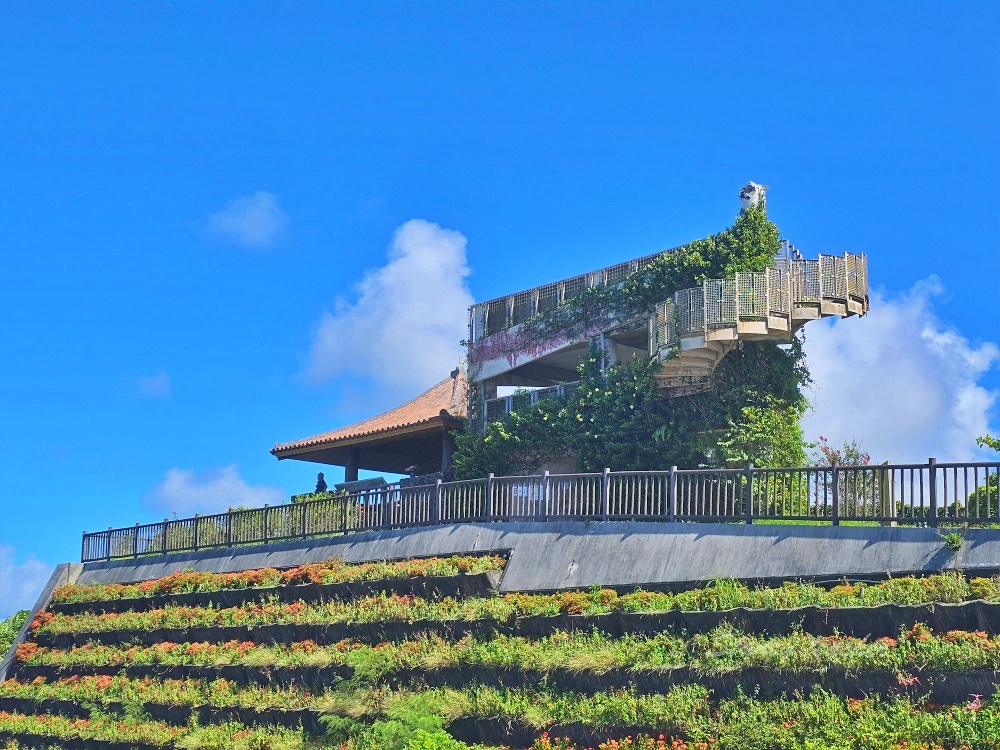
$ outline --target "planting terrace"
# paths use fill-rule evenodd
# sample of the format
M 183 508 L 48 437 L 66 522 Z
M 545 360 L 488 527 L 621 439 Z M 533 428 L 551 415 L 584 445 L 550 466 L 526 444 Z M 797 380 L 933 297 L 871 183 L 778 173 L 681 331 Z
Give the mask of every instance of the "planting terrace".
M 650 572 L 646 587 L 622 580 L 527 587 L 527 568 L 544 562 L 515 538 L 509 548 L 480 528 L 480 546 L 460 537 L 451 543 L 465 552 L 430 556 L 390 553 L 417 550 L 419 531 L 406 530 L 342 539 L 339 555 L 282 566 L 302 549 L 267 550 L 275 566 L 250 567 L 260 548 L 200 561 L 169 556 L 65 566 L 57 572 L 15 647 L 0 689 L 0 739 L 10 748 L 407 748 L 533 748 L 537 750 L 603 748 L 1000 748 L 1000 581 L 987 570 L 938 572 L 865 581 L 715 581 L 666 585 Z M 989 529 L 971 547 L 996 545 Z M 558 548 L 551 537 L 534 543 Z

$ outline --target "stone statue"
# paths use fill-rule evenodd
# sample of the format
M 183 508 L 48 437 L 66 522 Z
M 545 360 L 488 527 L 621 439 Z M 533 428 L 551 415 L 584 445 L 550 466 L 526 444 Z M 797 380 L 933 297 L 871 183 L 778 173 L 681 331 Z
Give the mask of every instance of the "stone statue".
M 322 493 L 328 491 L 328 486 L 326 482 L 325 483 L 324 473 L 320 472 L 317 477 L 317 482 L 316 486 L 315 493 Z
M 760 204 L 766 205 L 766 186 L 760 185 L 751 181 L 746 184 L 740 191 L 741 207 L 741 211 L 745 211 L 752 206 Z

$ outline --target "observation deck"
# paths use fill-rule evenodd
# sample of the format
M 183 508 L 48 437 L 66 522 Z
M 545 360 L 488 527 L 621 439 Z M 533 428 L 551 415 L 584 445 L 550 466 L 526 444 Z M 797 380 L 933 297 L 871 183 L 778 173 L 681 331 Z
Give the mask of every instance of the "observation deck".
M 469 380 L 477 390 L 480 417 L 491 421 L 538 398 L 563 395 L 577 379 L 576 365 L 593 341 L 601 346 L 610 364 L 637 356 L 657 355 L 662 363 L 654 378 L 664 397 L 685 395 L 710 388 L 715 367 L 739 342 L 765 340 L 790 341 L 796 330 L 811 319 L 864 315 L 869 307 L 867 260 L 864 254 L 822 255 L 806 260 L 794 246 L 785 242 L 773 265 L 763 272 L 739 273 L 730 278 L 705 280 L 701 286 L 679 291 L 647 311 L 623 320 L 610 311 L 599 311 L 570 332 L 540 335 L 526 323 L 567 303 L 590 287 L 620 285 L 626 278 L 647 268 L 660 254 L 646 256 L 560 281 L 480 303 L 470 307 L 469 334 Z M 497 393 L 498 386 L 523 389 L 502 397 Z

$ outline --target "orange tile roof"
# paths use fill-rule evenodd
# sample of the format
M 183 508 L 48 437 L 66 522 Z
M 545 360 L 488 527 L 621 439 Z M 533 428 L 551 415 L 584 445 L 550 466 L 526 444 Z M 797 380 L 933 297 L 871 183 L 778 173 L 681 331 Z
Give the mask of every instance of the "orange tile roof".
M 430 425 L 436 421 L 454 426 L 458 419 L 467 417 L 467 398 L 464 374 L 458 369 L 452 375 L 416 397 L 400 406 L 378 415 L 347 426 L 290 442 L 276 444 L 270 452 L 279 458 L 286 453 L 314 447 L 328 447 L 335 444 L 356 443 L 373 436 L 388 436 L 393 432 L 402 430 L 409 431 L 420 425 Z

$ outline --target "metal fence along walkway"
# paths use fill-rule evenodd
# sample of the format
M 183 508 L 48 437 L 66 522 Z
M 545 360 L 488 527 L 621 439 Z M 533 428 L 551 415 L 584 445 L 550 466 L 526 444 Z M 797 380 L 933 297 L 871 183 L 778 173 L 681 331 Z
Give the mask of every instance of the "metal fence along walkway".
M 89 562 L 245 544 L 256 544 L 381 529 L 467 522 L 576 520 L 640 520 L 654 522 L 788 522 L 836 524 L 851 522 L 928 526 L 1000 524 L 1000 462 L 938 463 L 933 458 L 924 464 L 763 469 L 759 468 L 613 472 L 500 477 L 405 487 L 397 485 L 283 505 L 146 524 L 83 534 L 81 560 Z

